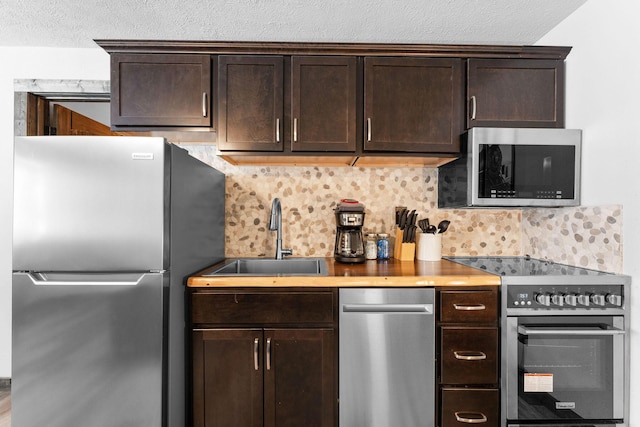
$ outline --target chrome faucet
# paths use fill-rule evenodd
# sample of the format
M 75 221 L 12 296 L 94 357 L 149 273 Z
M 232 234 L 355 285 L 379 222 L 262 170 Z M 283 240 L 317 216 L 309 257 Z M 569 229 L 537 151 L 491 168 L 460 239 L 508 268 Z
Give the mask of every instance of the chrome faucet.
M 277 231 L 276 244 L 276 250 L 275 259 L 282 260 L 284 255 L 292 255 L 292 249 L 282 249 L 282 210 L 280 201 L 278 198 L 274 198 L 272 202 L 270 219 L 269 226 L 269 230 L 273 231 Z

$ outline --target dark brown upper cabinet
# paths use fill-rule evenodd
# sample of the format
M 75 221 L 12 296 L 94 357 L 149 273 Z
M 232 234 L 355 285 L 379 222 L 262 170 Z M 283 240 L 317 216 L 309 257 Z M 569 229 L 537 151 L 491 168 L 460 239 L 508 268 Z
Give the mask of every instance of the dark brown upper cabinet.
M 343 151 L 352 152 L 356 150 L 357 100 L 357 58 L 348 56 L 293 56 L 292 61 L 291 81 L 292 85 L 291 108 L 291 151 Z
M 539 127 L 560 128 L 564 127 L 564 60 L 515 59 L 469 59 L 467 74 L 467 99 L 468 110 L 466 128 L 477 127 Z
M 218 59 L 218 149 L 223 150 L 254 151 L 283 151 L 283 125 L 284 120 L 283 93 L 283 56 L 221 55 Z
M 461 59 L 432 58 L 412 58 L 366 57 L 364 68 L 364 110 L 365 128 L 364 151 L 412 152 L 421 153 L 450 153 L 459 151 L 459 137 L 463 129 L 463 67 Z
M 111 54 L 111 126 L 115 129 L 126 127 L 212 127 L 211 59 L 210 55 L 153 54 Z

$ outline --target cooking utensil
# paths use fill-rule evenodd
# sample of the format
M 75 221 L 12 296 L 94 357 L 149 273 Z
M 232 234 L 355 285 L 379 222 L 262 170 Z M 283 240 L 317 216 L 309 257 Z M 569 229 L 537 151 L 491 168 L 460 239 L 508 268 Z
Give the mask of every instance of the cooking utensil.
M 435 234 L 437 233 L 437 229 L 436 226 L 432 225 L 429 225 L 426 232 L 431 234 Z
M 447 230 L 450 223 L 450 221 L 448 220 L 442 220 L 438 225 L 437 229 L 437 233 L 439 234 L 443 233 Z
M 421 229 L 423 233 L 427 233 L 427 230 L 429 226 L 429 219 L 427 218 L 423 219 L 422 218 L 419 222 L 418 220 L 418 224 Z

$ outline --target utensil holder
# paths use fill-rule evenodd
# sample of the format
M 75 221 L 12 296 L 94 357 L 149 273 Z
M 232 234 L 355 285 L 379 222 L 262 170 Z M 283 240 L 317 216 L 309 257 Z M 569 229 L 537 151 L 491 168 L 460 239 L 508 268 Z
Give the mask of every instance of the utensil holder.
M 439 261 L 442 256 L 442 234 L 419 233 L 417 239 L 417 244 L 416 259 L 423 261 Z

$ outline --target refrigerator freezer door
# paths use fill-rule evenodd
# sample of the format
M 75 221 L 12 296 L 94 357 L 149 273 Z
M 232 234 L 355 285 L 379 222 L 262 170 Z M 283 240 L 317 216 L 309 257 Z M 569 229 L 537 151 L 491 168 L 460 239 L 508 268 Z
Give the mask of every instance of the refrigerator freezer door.
M 23 427 L 58 427 L 81 426 L 89 427 L 136 426 L 162 426 L 163 396 L 163 291 L 168 284 L 167 274 L 99 275 L 80 276 L 13 273 L 12 424 Z
M 16 137 L 14 168 L 14 226 L 13 271 L 129 271 L 162 270 L 167 268 L 168 260 L 167 241 L 168 231 L 169 170 L 168 147 L 163 138 L 125 137 L 54 136 L 50 137 Z

